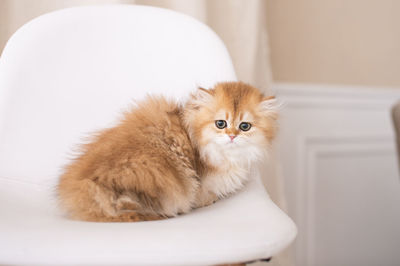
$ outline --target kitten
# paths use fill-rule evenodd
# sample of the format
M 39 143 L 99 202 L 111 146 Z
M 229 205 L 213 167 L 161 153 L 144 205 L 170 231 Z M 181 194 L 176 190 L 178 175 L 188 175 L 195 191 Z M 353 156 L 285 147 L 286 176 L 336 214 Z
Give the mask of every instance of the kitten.
M 268 145 L 275 135 L 277 113 L 274 108 L 274 97 L 266 97 L 255 88 L 241 82 L 218 83 L 213 89 L 208 90 L 199 88 L 183 106 L 162 97 L 149 97 L 128 113 L 116 127 L 104 130 L 94 137 L 94 141 L 82 147 L 83 153 L 66 167 L 57 187 L 60 202 L 71 218 L 80 220 L 105 222 L 112 221 L 120 222 L 154 220 L 171 217 L 188 212 L 192 209 L 208 205 L 241 189 L 247 181 L 247 173 L 252 163 L 261 158 Z

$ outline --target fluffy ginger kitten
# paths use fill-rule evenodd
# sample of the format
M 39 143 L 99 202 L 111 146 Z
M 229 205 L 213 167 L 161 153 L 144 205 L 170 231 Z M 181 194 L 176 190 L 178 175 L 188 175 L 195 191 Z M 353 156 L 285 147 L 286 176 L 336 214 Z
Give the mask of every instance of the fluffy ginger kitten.
M 188 212 L 192 209 L 208 205 L 237 191 L 243 187 L 247 179 L 247 173 L 252 163 L 261 158 L 275 133 L 277 115 L 274 108 L 274 98 L 264 96 L 258 89 L 241 82 L 218 83 L 214 88 L 208 90 L 199 88 L 183 106 L 162 97 L 149 97 L 128 113 L 116 127 L 105 130 L 97 134 L 92 142 L 82 147 L 82 154 L 66 167 L 57 187 L 60 204 L 72 219 L 103 222 L 123 222 L 153 220 L 161 219 Z

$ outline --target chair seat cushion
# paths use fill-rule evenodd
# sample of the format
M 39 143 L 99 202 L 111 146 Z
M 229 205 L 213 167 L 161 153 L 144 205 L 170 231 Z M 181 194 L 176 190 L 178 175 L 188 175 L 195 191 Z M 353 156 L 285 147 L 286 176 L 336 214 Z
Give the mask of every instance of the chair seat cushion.
M 131 223 L 97 223 L 68 220 L 58 212 L 53 190 L 40 186 L 5 178 L 0 178 L 0 264 L 56 264 L 72 265 L 76 264 L 99 265 L 118 265 L 122 264 L 139 265 L 204 265 L 233 262 L 240 262 L 271 257 L 284 248 L 295 238 L 296 228 L 292 221 L 270 200 L 262 185 L 258 174 L 253 173 L 250 182 L 243 190 L 227 199 L 218 202 L 212 205 L 175 218 L 158 221 Z

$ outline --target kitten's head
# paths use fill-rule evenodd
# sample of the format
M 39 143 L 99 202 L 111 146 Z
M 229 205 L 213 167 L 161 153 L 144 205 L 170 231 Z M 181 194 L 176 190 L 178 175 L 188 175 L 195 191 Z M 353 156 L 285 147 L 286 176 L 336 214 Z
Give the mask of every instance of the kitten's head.
M 275 135 L 276 127 L 276 120 L 277 116 L 274 97 L 266 97 L 257 89 L 251 86 L 241 82 L 218 83 L 213 89 L 208 90 L 200 88 L 194 93 L 193 93 L 185 106 L 184 117 L 185 122 L 193 142 L 198 148 L 203 159 L 207 160 L 211 164 L 218 165 L 227 159 L 233 162 L 250 162 L 260 157 L 264 152 L 266 148 Z

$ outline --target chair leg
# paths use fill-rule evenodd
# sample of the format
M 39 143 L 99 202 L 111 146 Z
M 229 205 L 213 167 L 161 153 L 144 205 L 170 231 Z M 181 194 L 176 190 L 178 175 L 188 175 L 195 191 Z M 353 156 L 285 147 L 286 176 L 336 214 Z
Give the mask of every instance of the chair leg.
M 246 266 L 246 263 L 238 263 L 234 264 L 226 264 L 216 265 L 219 266 Z
M 269 262 L 271 261 L 271 257 L 268 257 L 270 258 L 256 260 L 254 261 L 250 261 L 243 263 L 237 263 L 229 264 L 225 264 L 215 265 L 218 266 L 246 266 L 248 264 L 254 263 L 258 261 L 265 262 Z

